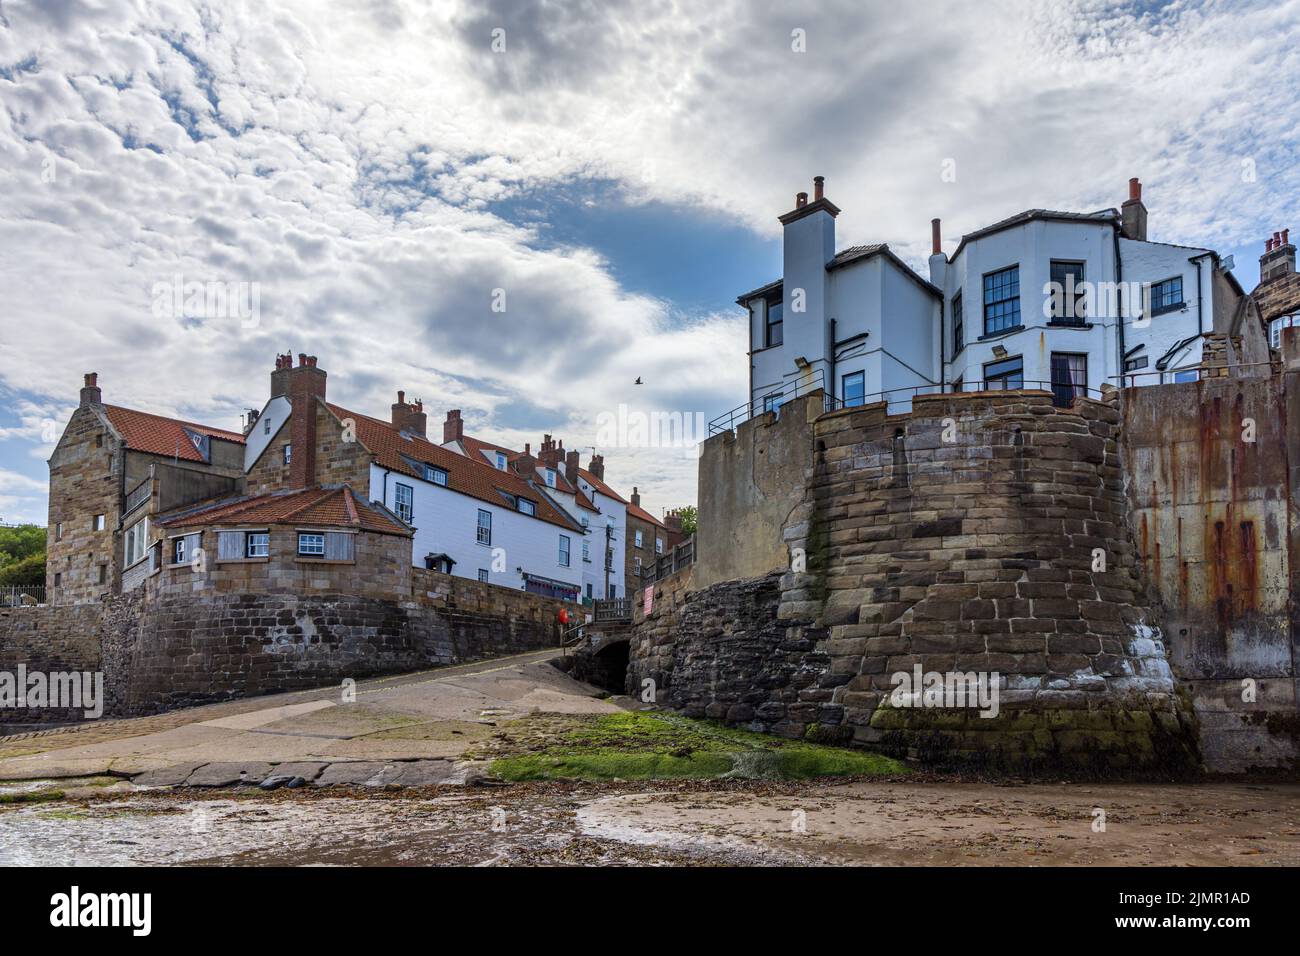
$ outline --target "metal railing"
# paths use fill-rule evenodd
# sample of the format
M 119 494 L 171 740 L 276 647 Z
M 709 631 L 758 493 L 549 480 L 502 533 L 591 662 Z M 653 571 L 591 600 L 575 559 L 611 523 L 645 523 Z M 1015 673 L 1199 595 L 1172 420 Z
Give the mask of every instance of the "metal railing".
M 152 485 L 152 475 L 141 481 L 137 486 L 127 493 L 124 505 L 124 515 L 129 514 L 149 499 Z
M 35 606 L 51 603 L 53 599 L 57 597 L 57 589 L 51 588 L 47 589 L 45 585 L 27 585 L 25 586 L 0 586 L 0 608 Z
M 788 401 L 822 391 L 825 399 L 825 410 L 829 411 L 842 404 L 825 392 L 824 370 L 818 369 L 806 379 L 797 380 L 763 396 L 760 402 L 750 401 L 724 413 L 709 422 L 708 431 L 710 436 L 733 430 L 757 414 L 774 411 L 779 415 L 779 407 Z

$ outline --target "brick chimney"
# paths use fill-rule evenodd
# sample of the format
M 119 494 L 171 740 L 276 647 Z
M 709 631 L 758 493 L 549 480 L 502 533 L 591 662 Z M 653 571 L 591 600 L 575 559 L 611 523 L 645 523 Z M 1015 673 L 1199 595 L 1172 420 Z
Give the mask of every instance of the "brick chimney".
M 933 218 L 931 222 L 931 253 L 928 262 L 930 281 L 942 290 L 946 283 L 946 277 L 947 259 L 942 249 L 941 222 L 940 218 Z
M 511 462 L 511 466 L 520 476 L 530 480 L 536 478 L 536 471 L 538 460 L 531 454 L 531 443 L 526 443 L 524 452 Z
M 638 487 L 634 485 L 630 499 L 630 503 L 635 506 L 640 507 L 640 499 Z
M 538 458 L 546 467 L 557 470 L 562 468 L 566 455 L 562 441 L 557 443 L 550 434 L 545 434 L 539 451 Z
M 594 476 L 602 481 L 604 480 L 604 466 L 603 455 L 592 455 L 587 470 Z
M 288 365 L 282 368 L 278 362 L 285 359 L 292 363 L 291 356 L 278 356 L 276 370 L 273 374 L 273 383 L 276 382 L 276 375 L 282 373 L 291 407 L 289 427 L 289 439 L 291 446 L 289 486 L 294 489 L 309 487 L 315 484 L 317 404 L 317 399 L 324 400 L 326 396 L 326 371 L 317 367 L 317 357 L 299 353 L 297 366 Z
M 570 451 L 565 454 L 564 466 L 565 476 L 568 481 L 574 488 L 578 488 L 578 476 L 580 455 L 578 451 Z
M 271 388 L 270 397 L 274 398 L 288 395 L 290 377 L 293 366 L 293 358 L 291 352 L 277 355 L 275 368 L 271 376 Z
M 1296 246 L 1289 241 L 1289 228 L 1275 233 L 1266 243 L 1266 253 L 1260 257 L 1260 282 L 1264 283 L 1296 272 Z
M 1138 178 L 1134 177 L 1129 180 L 1129 198 L 1122 204 L 1121 211 L 1122 215 L 1121 230 L 1124 236 L 1132 240 L 1147 241 L 1147 210 L 1142 201 L 1142 187 Z
M 463 439 L 463 422 L 460 409 L 452 409 L 447 412 L 443 430 L 443 443 L 459 442 Z
M 97 373 L 92 372 L 84 374 L 84 383 L 80 393 L 80 406 L 85 406 L 102 404 L 102 394 L 97 382 Z
M 664 515 L 663 521 L 666 527 L 671 531 L 679 534 L 683 533 L 682 528 L 682 517 L 680 513 L 676 511 L 670 511 Z
M 392 425 L 401 431 L 427 438 L 427 416 L 423 411 L 422 402 L 418 399 L 412 404 L 406 403 L 404 390 L 397 393 L 397 402 L 391 406 L 391 417 Z

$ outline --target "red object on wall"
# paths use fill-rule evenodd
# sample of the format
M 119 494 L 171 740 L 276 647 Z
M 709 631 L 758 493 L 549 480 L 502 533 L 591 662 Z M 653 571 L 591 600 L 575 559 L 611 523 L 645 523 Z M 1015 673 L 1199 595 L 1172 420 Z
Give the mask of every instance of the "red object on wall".
M 569 613 L 567 609 L 561 609 L 558 613 L 558 619 L 560 624 L 565 625 L 569 624 Z

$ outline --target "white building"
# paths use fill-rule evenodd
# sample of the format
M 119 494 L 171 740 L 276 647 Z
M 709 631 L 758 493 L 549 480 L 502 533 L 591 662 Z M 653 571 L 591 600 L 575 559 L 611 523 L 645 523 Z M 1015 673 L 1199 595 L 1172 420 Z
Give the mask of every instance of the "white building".
M 823 194 L 822 177 L 816 177 L 813 201 L 800 192 L 794 210 L 779 218 L 784 227 L 784 277 L 737 298 L 750 317 L 751 400 L 753 411 L 768 410 L 794 395 L 824 386 L 835 403 L 849 406 L 886 399 L 894 412 L 908 409 L 912 394 L 992 388 L 1051 388 L 1062 402 L 1081 394 L 1098 395 L 1102 384 L 1149 384 L 1195 379 L 1205 336 L 1215 331 L 1245 336 L 1257 358 L 1266 347 L 1257 314 L 1230 271 L 1212 250 L 1147 241 L 1147 213 L 1136 178 L 1122 208 L 1083 214 L 1032 209 L 963 236 L 950 257 L 943 253 L 939 220 L 933 220 L 929 280 L 920 277 L 882 243 L 835 251 L 835 219 L 840 211 Z
M 626 597 L 625 562 L 627 528 L 626 501 L 604 481 L 603 455 L 592 455 L 587 469 L 580 468 L 578 451 L 567 451 L 546 434 L 535 458 L 530 443 L 520 452 L 465 434 L 460 410 L 452 409 L 444 422 L 443 448 L 476 461 L 481 461 L 500 471 L 518 474 L 539 490 L 556 509 L 565 514 L 581 531 L 575 562 L 579 569 L 580 594 L 586 600 Z

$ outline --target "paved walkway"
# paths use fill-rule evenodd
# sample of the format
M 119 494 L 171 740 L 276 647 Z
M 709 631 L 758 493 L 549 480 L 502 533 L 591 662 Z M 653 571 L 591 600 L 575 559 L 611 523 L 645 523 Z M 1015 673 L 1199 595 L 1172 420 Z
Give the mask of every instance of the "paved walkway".
M 476 742 L 490 736 L 498 722 L 534 712 L 599 713 L 618 710 L 590 686 L 574 681 L 546 662 L 560 652 L 546 651 L 360 682 L 356 686 L 355 700 L 345 700 L 339 687 L 212 704 L 149 717 L 98 722 L 68 732 L 0 738 L 0 780 L 26 780 L 111 775 L 132 777 L 134 782 L 148 785 L 257 783 L 271 776 L 297 782 L 419 785 L 464 781 L 464 769 L 454 762 Z

